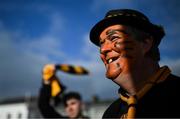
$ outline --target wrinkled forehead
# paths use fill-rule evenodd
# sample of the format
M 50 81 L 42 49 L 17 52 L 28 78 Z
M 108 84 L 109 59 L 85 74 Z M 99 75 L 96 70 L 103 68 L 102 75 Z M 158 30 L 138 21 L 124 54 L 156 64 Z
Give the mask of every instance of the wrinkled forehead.
M 121 33 L 128 34 L 128 29 L 127 31 L 128 27 L 127 26 L 121 25 L 117 24 L 119 25 L 113 25 L 106 28 L 102 31 L 99 37 L 100 40 L 105 38 L 110 35 L 117 33 Z

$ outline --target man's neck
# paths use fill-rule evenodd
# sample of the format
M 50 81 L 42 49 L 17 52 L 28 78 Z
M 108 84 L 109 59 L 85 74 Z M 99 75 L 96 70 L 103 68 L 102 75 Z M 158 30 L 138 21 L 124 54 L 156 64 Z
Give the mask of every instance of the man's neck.
M 136 95 L 137 93 L 138 92 L 143 88 L 149 78 L 156 73 L 159 69 L 159 65 L 158 63 L 151 60 L 147 61 L 142 67 L 142 70 L 141 71 L 137 73 L 135 81 L 132 83 L 132 88 L 128 90 L 128 93 L 131 95 Z
M 72 119 L 81 119 L 85 116 L 81 113 L 83 112 L 80 112 L 77 117 L 71 118 Z

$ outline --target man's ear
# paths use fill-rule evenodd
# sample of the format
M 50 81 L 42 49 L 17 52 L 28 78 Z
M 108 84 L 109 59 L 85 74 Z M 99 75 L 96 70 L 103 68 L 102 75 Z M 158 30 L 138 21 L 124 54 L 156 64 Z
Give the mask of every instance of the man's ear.
M 143 41 L 143 54 L 145 54 L 150 51 L 151 47 L 152 49 L 153 42 L 153 38 L 151 37 L 147 38 Z

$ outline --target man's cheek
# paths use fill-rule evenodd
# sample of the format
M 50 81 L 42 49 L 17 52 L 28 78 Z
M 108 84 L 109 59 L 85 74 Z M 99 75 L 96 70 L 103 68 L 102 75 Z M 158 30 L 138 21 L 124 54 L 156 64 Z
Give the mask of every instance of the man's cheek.
M 106 66 L 107 62 L 104 55 L 100 54 L 101 59 L 104 63 Z
M 124 40 L 122 41 L 117 41 L 113 43 L 113 46 L 117 51 L 122 50 L 126 48 L 133 48 L 134 46 L 134 41 L 130 40 Z
M 120 61 L 121 68 L 123 73 L 130 73 L 132 70 L 134 66 L 134 59 L 129 58 L 125 57 L 124 58 L 122 57 Z
M 129 43 L 125 42 L 115 42 L 114 45 L 113 50 L 119 53 L 122 58 L 127 58 L 131 59 L 137 55 L 134 53 L 135 49 L 135 46 L 133 42 L 127 42 Z

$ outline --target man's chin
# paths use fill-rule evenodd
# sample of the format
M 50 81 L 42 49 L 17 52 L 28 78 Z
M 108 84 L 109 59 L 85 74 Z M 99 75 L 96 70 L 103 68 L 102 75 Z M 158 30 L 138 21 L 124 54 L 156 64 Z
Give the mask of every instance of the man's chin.
M 69 115 L 70 118 L 77 118 L 79 116 L 75 115 Z
M 109 79 L 114 80 L 115 79 L 120 75 L 121 71 L 112 72 L 108 72 L 107 70 L 106 75 L 106 77 Z

